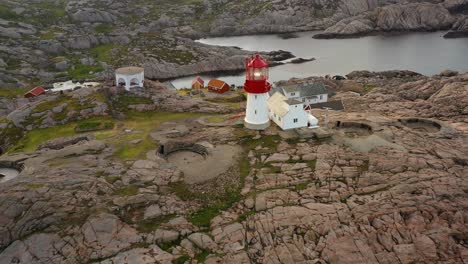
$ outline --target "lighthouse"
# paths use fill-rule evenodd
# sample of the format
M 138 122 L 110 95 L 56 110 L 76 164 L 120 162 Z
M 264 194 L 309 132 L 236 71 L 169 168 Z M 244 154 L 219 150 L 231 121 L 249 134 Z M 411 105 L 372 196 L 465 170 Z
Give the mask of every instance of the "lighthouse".
M 265 61 L 257 54 L 256 56 L 246 60 L 246 79 L 244 87 L 247 97 L 246 118 L 245 116 L 244 124 L 246 128 L 254 130 L 263 130 L 269 127 L 270 123 L 268 105 L 269 92 L 271 89 L 271 85 L 268 81 L 268 63 Z

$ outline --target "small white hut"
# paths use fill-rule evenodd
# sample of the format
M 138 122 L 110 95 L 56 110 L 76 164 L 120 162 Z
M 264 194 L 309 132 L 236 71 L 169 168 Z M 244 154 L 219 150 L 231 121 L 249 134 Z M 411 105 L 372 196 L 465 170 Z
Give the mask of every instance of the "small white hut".
M 144 68 L 138 67 L 122 67 L 124 68 L 120 68 L 115 71 L 116 77 L 116 85 L 119 86 L 124 86 L 127 91 L 129 91 L 131 87 L 132 88 L 137 87 L 143 87 L 144 77 Z

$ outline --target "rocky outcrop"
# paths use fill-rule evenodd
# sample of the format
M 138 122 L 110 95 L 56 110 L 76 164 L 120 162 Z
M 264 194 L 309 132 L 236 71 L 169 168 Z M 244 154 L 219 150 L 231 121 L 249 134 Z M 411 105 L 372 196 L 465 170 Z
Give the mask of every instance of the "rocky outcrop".
M 441 5 L 437 4 L 423 3 L 413 3 L 409 4 L 396 4 L 378 8 L 374 11 L 341 20 L 333 26 L 328 28 L 322 33 L 314 36 L 316 38 L 354 37 L 377 32 L 395 32 L 418 31 L 431 31 L 447 29 L 451 28 L 456 19 L 448 10 Z
M 455 38 L 468 37 L 468 16 L 462 16 L 464 17 L 460 17 L 454 24 L 451 31 L 444 35 L 444 38 Z
M 446 29 L 450 28 L 454 21 L 454 19 L 446 9 L 439 5 L 421 3 L 419 4 L 397 5 L 386 6 L 380 9 L 377 14 L 376 25 L 379 30 L 388 31 L 414 31 L 418 30 L 427 31 Z
M 84 8 L 72 14 L 72 18 L 76 21 L 81 22 L 87 22 L 91 23 L 98 22 L 102 22 L 111 23 L 116 20 L 116 17 L 108 12 L 95 9 L 88 8 Z

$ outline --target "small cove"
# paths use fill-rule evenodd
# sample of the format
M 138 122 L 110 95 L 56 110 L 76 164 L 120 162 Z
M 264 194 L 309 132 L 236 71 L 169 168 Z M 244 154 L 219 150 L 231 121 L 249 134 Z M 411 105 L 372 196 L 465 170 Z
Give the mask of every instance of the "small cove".
M 433 75 L 447 69 L 463 72 L 468 71 L 468 38 L 452 39 L 446 39 L 442 37 L 446 32 L 440 31 L 427 33 L 410 33 L 395 35 L 372 36 L 350 39 L 331 39 L 325 40 L 315 39 L 311 37 L 319 32 L 307 32 L 295 33 L 296 38 L 285 39 L 278 35 L 259 35 L 212 38 L 198 40 L 199 42 L 212 45 L 227 46 L 235 46 L 248 51 L 267 51 L 284 50 L 292 52 L 298 58 L 314 58 L 317 60 L 298 64 L 287 64 L 270 68 L 270 78 L 272 82 L 289 79 L 294 77 L 303 78 L 311 76 L 338 75 L 345 75 L 355 70 L 383 71 L 388 70 L 411 70 L 427 75 Z M 242 85 L 244 80 L 244 72 L 236 74 L 229 73 L 225 74 L 200 74 L 205 79 L 219 78 L 230 84 Z M 190 87 L 193 76 L 189 76 L 171 81 L 177 89 Z

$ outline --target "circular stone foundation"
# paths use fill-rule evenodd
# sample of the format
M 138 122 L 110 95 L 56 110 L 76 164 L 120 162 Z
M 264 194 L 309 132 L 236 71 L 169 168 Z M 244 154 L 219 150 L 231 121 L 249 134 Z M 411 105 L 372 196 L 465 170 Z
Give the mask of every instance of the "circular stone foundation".
M 184 181 L 189 184 L 196 184 L 205 182 L 215 178 L 225 173 L 234 166 L 242 149 L 237 146 L 224 145 L 212 146 L 207 147 L 200 144 L 173 142 L 159 146 L 158 154 L 176 166 L 184 175 Z
M 373 134 L 373 128 L 369 125 L 365 123 L 348 121 L 337 121 L 336 124 L 335 128 L 340 130 L 340 131 L 344 132 L 345 136 L 353 138 L 360 137 L 365 137 L 369 136 Z
M 415 131 L 422 133 L 437 133 L 441 130 L 442 126 L 438 123 L 434 121 L 429 119 L 415 118 L 409 118 L 405 119 L 399 119 L 398 121 L 401 123 L 405 126 Z

